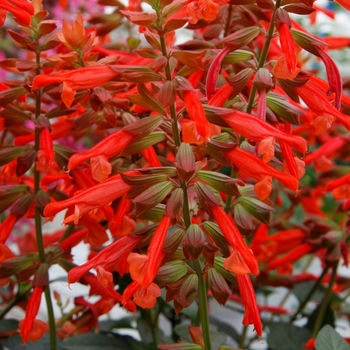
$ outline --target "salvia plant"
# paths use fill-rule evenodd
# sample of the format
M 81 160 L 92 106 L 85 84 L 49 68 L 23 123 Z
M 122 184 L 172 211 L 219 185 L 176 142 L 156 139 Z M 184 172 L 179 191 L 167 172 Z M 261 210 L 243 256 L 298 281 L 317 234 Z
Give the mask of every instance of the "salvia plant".
M 1 47 L 0 118 L 0 216 L 0 338 L 7 349 L 157 349 L 168 350 L 288 349 L 347 350 L 350 278 L 338 272 L 349 263 L 350 162 L 350 98 L 342 90 L 350 87 L 349 80 L 343 79 L 329 52 L 350 46 L 350 37 L 318 36 L 299 23 L 314 23 L 318 13 L 334 18 L 335 10 L 345 13 L 350 9 L 349 0 L 337 0 L 332 10 L 318 6 L 313 0 L 132 0 L 126 3 L 115 0 L 100 0 L 80 12 L 76 1 L 60 1 L 55 4 L 39 0 L 0 0 Z M 63 283 L 69 296 L 69 286 L 79 283 L 89 287 L 89 293 L 67 300 L 56 291 L 49 271 L 55 264 L 67 273 Z M 121 320 L 100 321 L 119 305 L 130 313 Z M 90 252 L 84 264 L 76 264 L 74 248 L 79 244 Z M 64 222 L 49 233 L 46 227 L 60 212 Z M 137 338 L 120 334 L 119 327 L 138 331 Z M 11 310 L 16 306 L 24 310 L 22 319 L 15 319 Z M 41 304 L 46 304 L 47 319 L 37 315 Z M 62 314 L 53 311 L 57 305 Z

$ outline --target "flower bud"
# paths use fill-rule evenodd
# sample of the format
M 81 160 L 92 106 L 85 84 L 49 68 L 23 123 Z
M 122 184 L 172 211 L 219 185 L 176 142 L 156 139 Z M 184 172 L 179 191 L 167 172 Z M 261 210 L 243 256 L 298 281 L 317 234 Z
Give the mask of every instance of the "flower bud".
M 205 239 L 204 234 L 198 225 L 193 224 L 191 225 L 190 225 L 186 232 L 185 237 L 183 244 L 183 250 L 186 258 L 189 259 L 198 259 L 202 252 L 204 248 L 205 244 Z

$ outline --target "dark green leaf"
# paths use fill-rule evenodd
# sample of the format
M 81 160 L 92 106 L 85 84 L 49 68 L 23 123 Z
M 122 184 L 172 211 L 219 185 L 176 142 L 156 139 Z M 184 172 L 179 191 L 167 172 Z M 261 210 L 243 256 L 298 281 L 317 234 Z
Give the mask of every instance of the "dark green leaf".
M 4 333 L 7 332 L 8 332 L 19 329 L 18 328 L 18 321 L 14 319 L 4 319 L 0 320 L 0 331 Z
M 315 344 L 316 350 L 349 350 L 350 348 L 349 344 L 334 330 L 331 326 L 327 325 L 321 329 L 316 338 L 316 340 Z
M 308 330 L 303 328 L 297 327 L 291 324 L 273 322 L 270 326 L 270 331 L 267 340 L 270 350 L 304 350 L 304 345 L 308 340 L 312 334 Z

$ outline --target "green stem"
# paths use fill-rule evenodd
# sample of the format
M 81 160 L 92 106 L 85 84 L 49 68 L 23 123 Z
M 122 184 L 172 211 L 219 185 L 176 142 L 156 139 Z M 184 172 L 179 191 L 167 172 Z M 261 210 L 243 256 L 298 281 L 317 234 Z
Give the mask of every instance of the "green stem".
M 211 350 L 211 346 L 209 326 L 209 322 L 207 304 L 207 290 L 203 274 L 202 268 L 198 260 L 193 260 L 194 264 L 198 277 L 199 301 L 200 316 L 201 320 L 202 331 L 205 347 L 206 350 Z M 177 148 L 181 145 L 181 141 L 180 134 L 177 122 L 176 110 L 174 103 L 169 107 L 172 121 L 172 126 L 174 141 Z M 183 191 L 184 202 L 183 207 L 183 212 L 186 229 L 190 226 L 191 222 L 188 200 L 187 186 L 186 182 L 181 182 L 181 187 Z M 160 35 L 161 50 L 164 57 L 168 58 L 166 47 L 165 39 L 163 34 Z M 165 68 L 166 79 L 169 81 L 172 81 L 170 68 L 169 59 Z
M 59 243 L 61 243 L 72 234 L 73 230 L 74 232 L 75 225 L 71 224 L 69 224 L 64 233 L 61 238 L 60 237 Z
M 276 0 L 275 10 L 271 19 L 267 34 L 267 37 L 263 47 L 263 49 L 260 56 L 258 64 L 258 69 L 262 68 L 264 66 L 267 56 L 269 48 L 273 34 L 275 28 L 274 24 L 275 12 L 280 6 L 281 0 Z M 251 113 L 251 112 L 255 98 L 256 93 L 256 89 L 253 85 L 253 87 L 250 94 L 247 107 L 247 113 Z
M 248 326 L 244 326 L 243 329 L 243 330 L 239 343 L 239 348 L 243 349 L 244 347 L 245 342 L 247 333 L 248 331 Z
M 205 346 L 205 350 L 212 350 L 210 335 L 209 320 L 207 304 L 207 290 L 200 262 L 197 260 L 193 260 L 194 265 L 198 276 L 199 300 L 199 310 L 201 322 L 202 329 L 202 333 Z
M 337 262 L 333 269 L 329 284 L 324 297 L 321 304 L 312 333 L 311 338 L 316 338 L 317 335 L 322 325 L 326 311 L 331 299 L 332 293 L 332 288 L 336 277 L 339 261 L 337 261 Z
M 44 291 L 48 314 L 49 327 L 50 335 L 50 350 L 56 350 L 56 333 L 55 322 L 52 303 L 50 289 L 49 285 L 47 285 Z M 39 256 L 40 260 L 42 264 L 46 263 L 46 259 L 42 231 L 42 224 L 41 215 L 39 209 L 35 206 L 35 222 L 36 238 Z M 35 163 L 34 170 L 34 195 L 36 196 L 40 189 L 40 173 L 37 168 Z M 38 119 L 40 115 L 41 111 L 41 90 L 37 90 L 36 99 L 35 118 Z M 36 75 L 39 75 L 41 72 L 40 59 L 40 45 L 38 41 L 37 44 L 38 50 L 36 54 L 36 62 L 37 64 Z M 38 152 L 40 148 L 40 129 L 36 127 L 35 132 L 35 151 Z
M 225 37 L 227 36 L 229 32 L 230 26 L 232 16 L 232 12 L 233 6 L 230 2 L 227 15 L 226 23 L 225 27 L 224 36 Z
M 150 326 L 151 328 L 152 335 L 153 341 L 156 347 L 160 343 L 158 333 L 158 315 L 155 311 L 153 307 L 152 309 L 149 309 Z
M 294 315 L 292 316 L 291 321 L 291 322 L 295 321 L 299 313 L 301 313 L 304 308 L 308 302 L 309 302 L 316 291 L 317 289 L 320 285 L 324 277 L 327 273 L 329 268 L 327 267 L 325 267 L 322 273 L 319 277 L 317 281 L 315 283 L 313 287 L 309 292 L 305 298 L 299 306 L 299 307 Z

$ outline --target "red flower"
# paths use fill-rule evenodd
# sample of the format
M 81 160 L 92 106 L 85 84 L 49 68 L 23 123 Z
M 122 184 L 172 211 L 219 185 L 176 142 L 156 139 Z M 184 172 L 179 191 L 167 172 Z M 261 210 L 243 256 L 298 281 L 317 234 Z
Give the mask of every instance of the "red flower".
M 247 113 L 239 111 L 230 111 L 226 114 L 221 114 L 220 117 L 236 132 L 246 138 L 252 140 L 260 142 L 264 139 L 269 137 L 273 137 L 284 141 L 292 147 L 304 153 L 307 151 L 307 144 L 305 140 L 301 137 L 294 135 L 287 134 L 277 129 L 268 123 L 262 120 Z
M 142 288 L 148 288 L 154 279 L 158 271 L 164 257 L 163 249 L 163 245 L 169 228 L 171 223 L 171 219 L 167 216 L 163 216 L 163 217 L 158 226 L 152 237 L 148 250 L 147 254 L 148 258 L 146 266 L 145 273 L 142 285 Z
M 103 155 L 108 159 L 118 154 L 138 136 L 131 133 L 123 130 L 119 130 L 105 138 L 93 147 L 85 152 L 75 154 L 69 159 L 68 166 L 68 170 L 74 169 L 89 158 L 95 157 Z
M 282 265 L 290 265 L 302 257 L 309 253 L 314 249 L 313 246 L 307 243 L 303 243 L 297 247 L 292 250 L 281 258 L 274 259 L 268 266 L 268 270 L 271 270 L 277 268 L 282 269 L 285 267 Z M 280 269 L 280 273 L 282 272 Z
M 29 2 L 24 0 L 2 0 L 0 6 L 0 10 L 4 10 L 9 12 L 13 14 L 14 15 L 17 22 L 22 25 L 26 26 L 30 25 L 31 21 L 31 16 L 34 15 L 34 9 L 33 5 Z M 4 23 L 0 23 L 0 27 Z
M 43 291 L 43 287 L 37 286 L 35 286 L 32 295 L 30 296 L 28 304 L 26 308 L 25 318 L 23 322 L 22 327 L 20 331 L 20 334 L 22 338 L 24 344 L 29 340 L 30 334 L 33 328 L 35 318 L 37 315 L 40 306 L 41 300 L 41 296 Z
M 90 210 L 101 207 L 110 203 L 116 199 L 125 195 L 131 187 L 123 182 L 120 175 L 118 174 L 101 183 L 86 190 L 82 191 L 68 199 L 58 202 L 51 203 L 46 206 L 44 210 L 44 216 L 51 217 L 55 215 L 59 212 L 67 208 L 74 206 L 74 214 L 66 219 L 65 222 L 69 222 L 73 221 L 77 224 L 81 216 L 89 212 Z
M 321 116 L 325 114 L 328 114 L 338 119 L 340 123 L 341 123 L 350 131 L 350 117 L 339 112 L 330 102 L 325 95 L 308 82 L 300 87 L 295 88 L 298 94 L 302 99 L 311 111 L 317 115 Z
M 117 263 L 121 261 L 128 256 L 133 249 L 142 241 L 143 237 L 141 236 L 126 236 L 112 243 L 101 251 L 91 259 L 84 264 L 76 267 L 70 270 L 68 274 L 68 283 L 75 283 L 81 278 L 91 269 L 99 265 L 107 267 L 112 266 Z
M 295 70 L 297 62 L 295 51 L 295 45 L 294 40 L 290 32 L 290 28 L 288 24 L 284 22 L 281 22 L 278 29 L 280 38 L 280 43 L 286 60 L 287 66 L 291 74 L 294 70 Z
M 56 73 L 38 75 L 34 78 L 32 87 L 34 90 L 39 89 L 52 84 L 59 83 L 63 83 L 62 99 L 68 109 L 73 102 L 77 90 L 91 89 L 100 86 L 115 77 L 118 73 L 109 66 L 91 66 L 89 67 L 85 67 L 78 69 Z
M 326 71 L 329 84 L 329 90 L 327 94 L 335 93 L 335 99 L 334 104 L 336 109 L 339 110 L 341 106 L 342 90 L 342 81 L 340 73 L 338 68 L 332 59 L 325 51 L 320 48 L 316 48 L 326 68 Z
M 269 165 L 263 162 L 258 158 L 248 152 L 247 152 L 237 147 L 232 150 L 224 154 L 226 158 L 230 161 L 243 172 L 245 176 L 251 177 L 260 181 L 264 180 L 265 177 L 274 177 L 287 187 L 293 190 L 298 190 L 298 180 L 294 176 L 280 172 L 275 169 Z M 266 188 L 261 188 L 258 186 L 254 191 L 259 195 L 260 191 L 262 191 Z
M 6 218 L 2 223 L 0 227 L 0 243 L 5 243 L 8 238 L 10 235 L 14 226 L 19 218 L 18 215 L 12 214 L 11 214 L 6 217 Z
M 50 131 L 48 128 L 42 128 L 40 132 L 40 149 L 37 153 L 38 163 L 37 162 L 38 168 L 38 170 L 43 171 L 49 171 L 49 170 L 52 166 L 54 162 L 55 152 L 54 154 L 53 148 L 53 144 Z
M 210 125 L 206 117 L 204 109 L 201 103 L 193 91 L 184 91 L 184 99 L 187 110 L 191 120 L 195 122 L 196 127 L 197 131 L 197 135 L 195 135 L 197 139 L 197 143 L 202 143 L 208 141 L 210 137 Z
M 262 334 L 262 326 L 260 317 L 256 302 L 254 290 L 252 286 L 251 281 L 248 275 L 238 275 L 236 276 L 240 292 L 245 308 L 244 316 L 242 324 L 246 326 L 253 323 L 255 330 L 260 337 Z
M 259 274 L 258 262 L 253 253 L 251 249 L 248 247 L 239 231 L 233 221 L 225 212 L 221 207 L 212 205 L 210 208 L 213 215 L 221 231 L 228 242 L 234 250 L 229 258 L 225 259 L 225 268 L 232 270 L 235 274 L 239 275 L 250 273 L 257 275 Z

